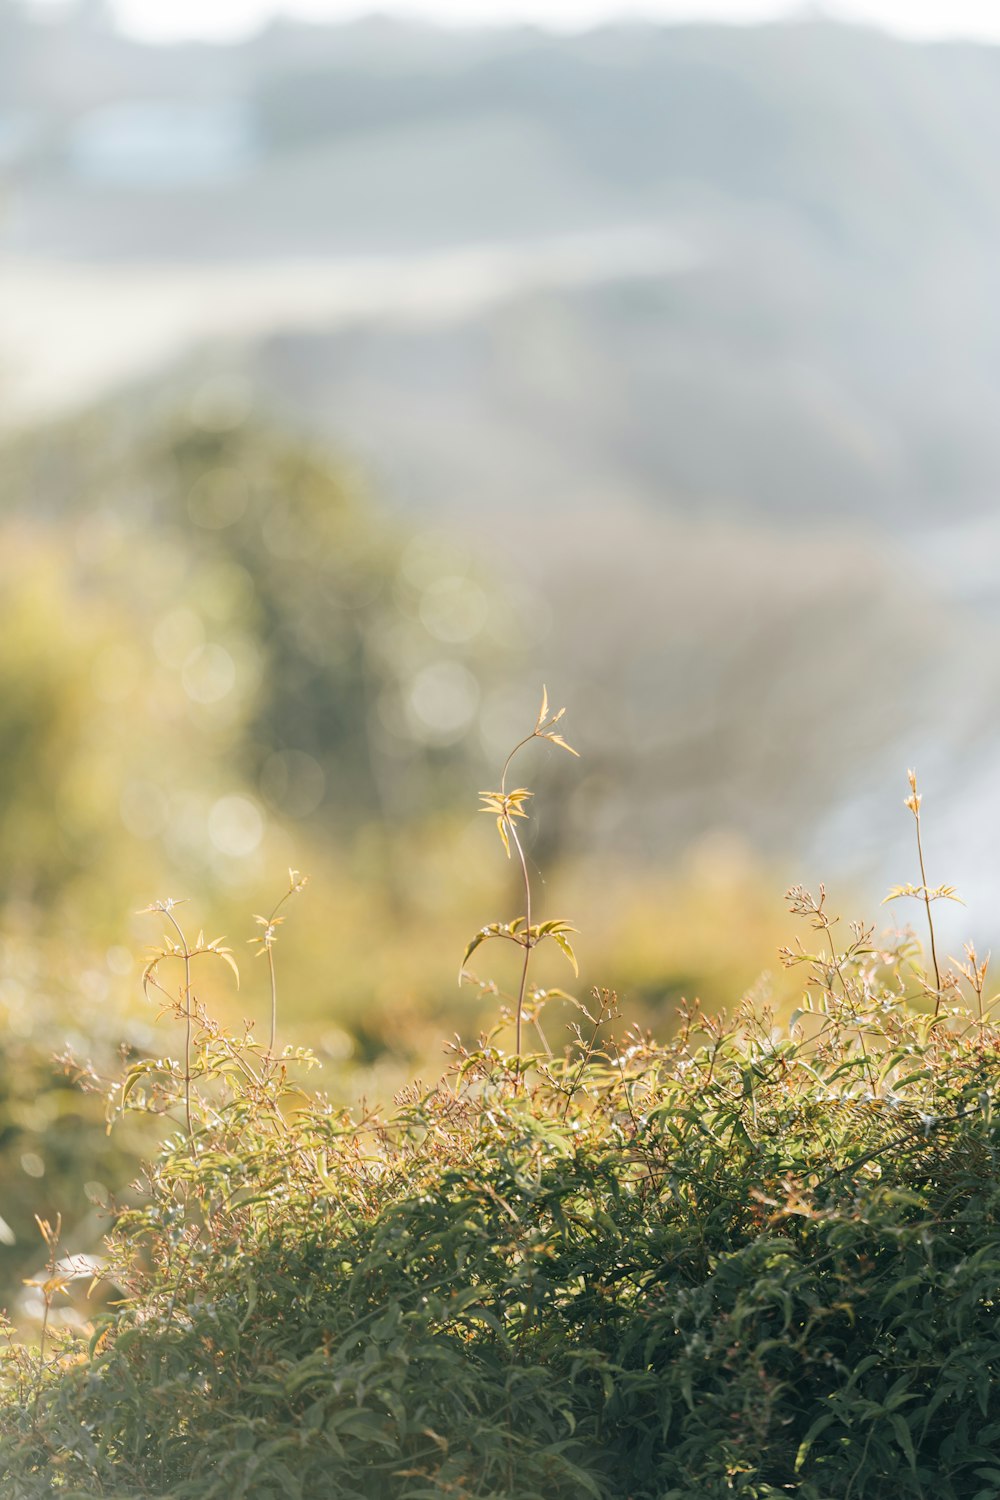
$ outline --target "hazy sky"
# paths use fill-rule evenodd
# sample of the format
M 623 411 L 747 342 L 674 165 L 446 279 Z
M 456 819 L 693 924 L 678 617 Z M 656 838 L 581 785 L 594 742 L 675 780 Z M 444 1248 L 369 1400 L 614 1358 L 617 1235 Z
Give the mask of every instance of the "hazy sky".
M 527 20 L 570 29 L 614 16 L 633 15 L 683 20 L 711 19 L 753 21 L 804 9 L 792 0 L 493 0 L 491 0 L 112 0 L 114 10 L 125 28 L 150 40 L 168 40 L 184 36 L 227 38 L 246 33 L 280 10 L 312 19 L 344 19 L 375 10 L 465 24 Z M 911 37 L 964 36 L 1000 42 L 1000 0 L 828 0 L 808 8 L 881 26 Z M 65 0 L 37 0 L 41 4 L 57 5 Z

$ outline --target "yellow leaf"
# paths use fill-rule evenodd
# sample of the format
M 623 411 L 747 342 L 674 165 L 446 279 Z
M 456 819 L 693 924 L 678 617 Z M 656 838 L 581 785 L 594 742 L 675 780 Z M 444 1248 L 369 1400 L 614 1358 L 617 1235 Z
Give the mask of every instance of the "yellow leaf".
M 228 949 L 218 948 L 213 948 L 212 951 L 216 953 L 230 968 L 234 974 L 236 981 L 237 988 L 239 988 L 240 982 L 240 976 L 238 966 L 233 955 Z
M 579 752 L 567 743 L 561 735 L 555 734 L 549 734 L 545 737 L 554 744 L 562 748 L 575 757 L 579 758 Z

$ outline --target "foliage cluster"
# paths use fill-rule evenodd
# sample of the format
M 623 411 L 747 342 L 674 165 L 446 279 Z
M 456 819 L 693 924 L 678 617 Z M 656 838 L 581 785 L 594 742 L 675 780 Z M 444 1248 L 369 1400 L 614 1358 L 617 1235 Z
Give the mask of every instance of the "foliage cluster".
M 80 1252 L 97 1250 L 107 1221 L 106 1204 L 126 1193 L 140 1160 L 156 1146 L 155 1123 L 133 1112 L 112 1133 L 107 1131 L 102 1087 L 86 1093 L 74 1081 L 79 1068 L 69 1055 L 69 1048 L 88 1059 L 88 1072 L 95 1083 L 98 1067 L 110 1087 L 119 1073 L 122 1053 L 143 1057 L 159 1043 L 151 1016 L 143 1020 L 113 993 L 107 967 L 87 960 L 74 942 L 48 940 L 44 949 L 27 937 L 7 934 L 0 939 L 0 1027 L 4 1036 L 0 1072 L 0 1300 L 21 1324 L 38 1309 L 24 1306 L 24 1280 L 35 1273 L 39 1258 L 36 1216 L 52 1220 L 62 1215 L 64 1241 Z
M 616 1040 L 617 1003 L 606 991 L 579 1012 L 566 1048 L 523 1055 L 501 1046 L 510 1015 L 472 1049 L 456 1041 L 442 1081 L 403 1090 L 390 1110 L 346 1113 L 304 1087 L 310 1054 L 226 1032 L 195 997 L 191 966 L 232 957 L 219 943 L 187 940 L 170 903 L 158 904 L 172 930 L 146 970 L 191 1034 L 183 1061 L 155 1058 L 130 1070 L 113 1099 L 117 1112 L 151 1111 L 179 1122 L 147 1169 L 142 1202 L 117 1217 L 105 1272 L 121 1296 L 88 1338 L 49 1319 L 37 1354 L 10 1342 L 0 1423 L 0 1475 L 14 1496 L 278 1500 L 474 1500 L 688 1500 L 729 1496 L 848 1500 L 886 1496 L 989 1500 L 1000 1491 L 1000 1336 L 995 1325 L 1000 1246 L 996 1078 L 1000 1039 L 981 958 L 942 968 L 933 943 L 929 974 L 910 934 L 881 942 L 860 923 L 841 941 L 825 900 L 796 887 L 789 903 L 811 936 L 783 953 L 807 977 L 803 1006 L 783 1025 L 750 998 L 727 1020 L 688 1006 L 678 1033 L 666 1044 L 633 1027 Z M 43 1223 L 50 1264 L 38 1280 L 47 1315 L 79 1268 L 58 1256 L 57 1228 Z M 548 996 L 522 978 L 515 1007 L 539 1029 Z M 547 923 L 506 924 L 529 958 Z M 498 811 L 509 843 L 527 792 Z M 273 971 L 275 922 L 265 917 L 259 946 Z M 900 887 L 926 905 L 952 891 Z M 533 739 L 552 728 L 543 708 Z M 907 802 L 920 825 L 916 784 Z
M 124 1188 L 138 1167 L 135 1130 L 106 1135 L 102 1100 L 80 1095 L 51 1057 L 70 1042 L 106 1075 L 116 1072 L 119 1046 L 135 1057 L 154 1047 L 132 957 L 138 892 L 198 889 L 208 922 L 232 932 L 262 868 L 304 856 L 343 927 L 335 1027 L 326 986 L 310 986 L 324 1027 L 310 1029 L 318 1052 L 369 1063 L 395 1041 L 403 1055 L 420 1047 L 402 1019 L 429 987 L 421 943 L 413 939 L 407 986 L 360 956 L 413 934 L 427 910 L 387 872 L 414 865 L 409 814 L 423 832 L 436 818 L 435 778 L 468 749 L 407 738 L 406 704 L 420 672 L 444 659 L 467 677 L 483 641 L 441 640 L 463 603 L 461 568 L 427 549 L 417 578 L 402 530 L 385 523 L 354 474 L 295 434 L 276 430 L 245 412 L 199 411 L 193 401 L 136 413 L 114 406 L 0 443 L 0 539 L 5 559 L 5 628 L 0 648 L 0 1018 L 6 1040 L 0 1075 L 0 1303 L 12 1307 L 38 1256 L 34 1217 L 63 1213 L 64 1237 L 77 1250 L 95 1247 L 94 1205 Z M 316 974 L 327 928 L 296 947 L 295 966 Z M 434 883 L 421 869 L 414 887 L 430 895 Z
M 38 1254 L 34 1218 L 63 1215 L 63 1239 L 77 1252 L 96 1248 L 95 1202 L 122 1191 L 138 1167 L 136 1131 L 106 1134 L 101 1098 L 81 1096 L 51 1059 L 70 1042 L 110 1076 L 121 1045 L 132 1058 L 156 1049 L 132 954 L 148 933 L 131 914 L 154 892 L 197 893 L 209 929 L 247 937 L 247 903 L 269 870 L 300 862 L 312 872 L 314 894 L 286 964 L 285 1037 L 309 1042 L 332 1069 L 328 1087 L 341 1098 L 387 1094 L 436 1056 L 442 1028 L 478 1029 L 494 1001 L 440 987 L 455 947 L 478 920 L 492 876 L 478 857 L 489 836 L 456 793 L 479 777 L 478 722 L 499 733 L 510 683 L 521 675 L 532 609 L 503 596 L 453 534 L 415 533 L 380 512 L 354 469 L 291 431 L 260 421 L 249 408 L 205 401 L 208 384 L 76 416 L 0 444 L 0 540 L 5 560 L 5 628 L 0 644 L 0 1022 L 6 1040 L 0 1071 L 0 1217 L 0 1306 L 14 1307 Z M 750 875 L 739 886 L 743 928 L 704 942 L 710 895 L 670 890 L 671 922 L 650 911 L 662 897 L 648 869 L 611 870 L 607 857 L 599 869 L 575 863 L 573 908 L 587 923 L 586 980 L 614 971 L 644 1017 L 661 1016 L 685 989 L 715 1003 L 738 990 L 766 960 L 776 928 Z M 540 832 L 554 887 L 569 809 L 550 797 Z M 211 1001 L 228 1024 L 239 1025 L 245 1002 L 221 989 Z

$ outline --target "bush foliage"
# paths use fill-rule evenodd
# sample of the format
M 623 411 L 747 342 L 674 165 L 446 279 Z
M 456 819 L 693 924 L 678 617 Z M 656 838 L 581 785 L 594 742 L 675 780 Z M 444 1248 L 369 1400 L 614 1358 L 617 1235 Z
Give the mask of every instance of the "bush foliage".
M 526 982 L 532 947 L 554 923 L 490 924 L 482 936 L 507 936 L 525 951 L 516 1009 L 472 1049 L 455 1042 L 446 1076 L 434 1086 L 413 1085 L 388 1109 L 346 1113 L 305 1089 L 309 1054 L 227 1034 L 195 1000 L 192 968 L 230 957 L 220 943 L 187 940 L 170 902 L 157 905 L 171 932 L 146 971 L 190 1034 L 183 1059 L 134 1064 L 113 1097 L 114 1112 L 148 1111 L 179 1122 L 147 1169 L 141 1204 L 118 1215 L 103 1275 L 120 1289 L 116 1304 L 91 1333 L 54 1326 L 57 1300 L 79 1268 L 59 1257 L 57 1225 L 43 1224 L 50 1265 L 38 1280 L 47 1315 L 39 1351 L 10 1341 L 0 1417 L 0 1477 L 15 1497 L 171 1497 L 175 1500 L 430 1500 L 681 1500 L 730 1496 L 849 1500 L 887 1496 L 985 1500 L 1000 1493 L 1000 1336 L 996 1315 L 1000 1252 L 996 1076 L 999 1038 L 982 963 L 970 948 L 962 966 L 926 973 L 912 936 L 882 941 L 860 924 L 841 942 L 823 896 L 794 889 L 790 904 L 811 938 L 783 952 L 808 981 L 802 1008 L 783 1023 L 749 998 L 727 1019 L 690 1007 L 668 1044 L 632 1028 L 616 1037 L 617 1003 L 606 991 L 579 1012 L 566 1048 L 529 1055 L 503 1050 L 513 1020 L 541 1029 L 545 1004 L 569 1005 Z M 258 940 L 274 977 L 274 913 Z M 927 883 L 897 891 L 932 905 Z

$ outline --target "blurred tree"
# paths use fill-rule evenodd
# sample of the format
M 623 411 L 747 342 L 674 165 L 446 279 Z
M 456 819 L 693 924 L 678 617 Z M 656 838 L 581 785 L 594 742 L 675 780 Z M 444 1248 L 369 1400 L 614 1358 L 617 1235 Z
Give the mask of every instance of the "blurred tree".
M 432 539 L 408 537 L 376 511 L 356 475 L 299 437 L 252 420 L 216 394 L 179 415 L 141 416 L 119 407 L 62 424 L 0 450 L 8 519 L 4 527 L 11 580 L 12 622 L 0 654 L 0 751 L 2 832 L 12 859 L 7 894 L 46 899 L 94 865 L 119 902 L 134 903 L 136 876 L 180 876 L 203 893 L 266 846 L 268 831 L 294 826 L 299 838 L 346 848 L 364 829 L 400 828 L 456 804 L 456 789 L 474 783 L 481 754 L 475 728 L 480 678 L 510 659 L 512 648 L 483 629 L 490 609 L 482 583 Z M 116 863 L 128 885 L 112 878 Z

